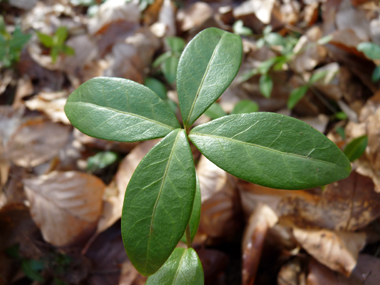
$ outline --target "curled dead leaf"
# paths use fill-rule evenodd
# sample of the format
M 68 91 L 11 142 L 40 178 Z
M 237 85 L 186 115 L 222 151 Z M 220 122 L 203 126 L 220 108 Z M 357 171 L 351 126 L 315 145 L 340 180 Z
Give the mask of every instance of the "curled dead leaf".
M 71 171 L 67 172 L 53 172 L 47 175 L 37 177 L 23 180 L 27 197 L 30 203 L 30 208 L 33 219 L 41 230 L 45 240 L 55 246 L 63 246 L 75 243 L 87 238 L 95 230 L 97 223 L 102 211 L 102 198 L 105 186 L 103 182 L 95 176 L 79 172 Z
M 242 257 L 243 261 L 242 270 L 242 285 L 249 285 L 254 284 L 256 274 L 260 261 L 265 239 L 268 229 L 276 224 L 278 220 L 278 218 L 271 208 L 264 204 L 260 204 L 252 214 L 249 220 L 244 234 L 242 246 L 243 255 Z
M 293 228 L 293 233 L 296 239 L 305 250 L 317 260 L 331 269 L 339 272 L 347 276 L 349 276 L 356 265 L 358 256 L 360 251 L 364 246 L 366 242 L 366 233 L 335 232 L 324 230 L 306 230 L 297 228 Z

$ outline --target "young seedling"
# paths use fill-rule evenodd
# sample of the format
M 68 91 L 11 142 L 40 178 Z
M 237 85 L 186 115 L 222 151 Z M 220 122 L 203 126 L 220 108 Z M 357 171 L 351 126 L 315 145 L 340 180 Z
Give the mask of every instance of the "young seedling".
M 46 34 L 37 31 L 37 35 L 39 39 L 41 42 L 45 47 L 50 49 L 50 55 L 52 59 L 52 62 L 55 63 L 57 59 L 60 54 L 73 55 L 75 54 L 75 50 L 69 46 L 65 45 L 65 42 L 68 36 L 68 31 L 66 27 L 59 27 L 53 36 L 50 36 Z
M 305 123 L 296 119 L 278 114 L 261 112 L 228 115 L 191 129 L 196 119 L 211 106 L 231 83 L 239 69 L 242 57 L 242 44 L 239 36 L 214 28 L 210 28 L 201 32 L 188 44 L 179 60 L 177 78 L 177 88 L 183 128 L 163 100 L 148 88 L 132 81 L 118 78 L 94 78 L 81 85 L 67 100 L 65 112 L 72 124 L 85 134 L 103 139 L 127 142 L 132 142 L 164 137 L 161 141 L 149 151 L 137 167 L 126 189 L 121 225 L 124 245 L 129 258 L 140 273 L 149 277 L 146 284 L 203 284 L 203 271 L 197 254 L 191 247 L 192 240 L 197 230 L 200 214 L 200 194 L 189 140 L 210 160 L 226 171 L 242 179 L 268 187 L 283 189 L 304 189 L 325 185 L 348 176 L 351 169 L 350 162 L 337 146 L 322 134 Z M 176 248 L 178 242 L 185 237 L 188 249 Z
M 31 35 L 25 34 L 21 31 L 19 27 L 16 28 L 12 34 L 8 33 L 5 25 L 4 18 L 0 15 L 0 69 L 2 65 L 7 68 L 11 67 L 11 66 L 19 61 L 20 55 L 23 48 L 30 39 Z

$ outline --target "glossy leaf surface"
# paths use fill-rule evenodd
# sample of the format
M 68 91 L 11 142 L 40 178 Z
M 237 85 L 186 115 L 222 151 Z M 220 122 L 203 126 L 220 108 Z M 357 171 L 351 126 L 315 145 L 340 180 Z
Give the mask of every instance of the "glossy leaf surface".
M 177 129 L 173 131 L 154 147 L 149 152 L 142 160 L 136 169 L 128 185 L 125 196 L 122 215 L 122 235 L 125 248 L 128 256 L 137 270 L 143 275 L 148 276 L 154 273 L 162 266 L 176 246 L 185 231 L 191 215 L 195 195 L 196 181 L 194 164 L 189 144 L 184 130 Z
M 368 137 L 365 135 L 354 139 L 345 147 L 344 152 L 345 154 L 351 162 L 359 158 L 364 152 L 367 146 L 368 141 Z
M 242 44 L 240 36 L 229 33 L 216 28 L 208 28 L 197 35 L 186 47 L 179 61 L 177 77 L 177 85 L 180 108 L 183 121 L 186 127 L 192 125 L 197 118 L 206 110 L 210 107 L 213 102 L 221 95 L 230 84 L 238 72 L 242 58 Z
M 150 89 L 142 85 L 126 79 L 115 78 L 97 77 L 85 82 L 70 95 L 65 106 L 65 112 L 68 118 L 73 125 L 82 132 L 90 136 L 102 139 L 125 142 L 131 142 L 163 137 L 180 126 L 174 115 L 163 101 Z
M 348 176 L 352 167 L 347 158 L 334 143 L 309 125 L 296 119 L 275 113 L 252 113 L 250 114 L 230 115 L 196 127 L 191 132 L 189 138 L 208 159 L 226 171 L 242 179 L 264 186 L 282 189 L 305 189 L 325 185 Z
M 195 251 L 191 248 L 187 249 L 181 248 L 176 248 L 171 255 L 167 261 L 158 272 L 148 278 L 146 285 L 184 285 L 182 284 L 191 285 L 204 285 L 204 276 L 202 266 L 198 256 Z
M 189 223 L 190 225 L 191 242 L 192 242 L 195 236 L 199 226 L 200 221 L 201 209 L 201 196 L 200 183 L 197 175 L 196 177 L 196 192 L 195 196 L 191 215 Z M 185 232 L 181 239 L 182 242 L 187 243 L 186 238 L 186 232 Z

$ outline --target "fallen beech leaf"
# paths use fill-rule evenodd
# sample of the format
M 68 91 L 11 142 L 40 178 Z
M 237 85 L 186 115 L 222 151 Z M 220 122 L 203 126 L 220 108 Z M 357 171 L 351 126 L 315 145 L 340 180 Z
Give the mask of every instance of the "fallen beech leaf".
M 226 172 L 217 166 L 205 157 L 206 156 L 201 155 L 199 162 L 197 166 L 197 172 L 199 179 L 201 189 L 202 201 L 203 202 L 207 200 L 217 193 L 225 187 L 227 183 L 227 172 Z
M 118 220 L 121 216 L 124 199 L 125 192 L 130 179 L 134 171 L 141 160 L 148 152 L 154 145 L 158 143 L 160 139 L 145 141 L 139 144 L 124 158 L 120 164 L 117 172 L 115 176 L 115 182 L 108 186 L 105 191 L 104 206 L 102 215 L 99 221 L 96 233 L 98 234 L 108 228 Z
M 8 142 L 7 146 L 8 158 L 16 165 L 24 167 L 34 167 L 47 161 L 57 156 L 60 150 L 67 142 L 70 134 L 71 127 L 58 124 L 42 119 L 37 118 L 35 119 L 31 119 L 20 126 L 18 130 L 13 135 Z
M 58 92 L 50 93 L 42 92 L 30 100 L 25 101 L 25 105 L 31 110 L 36 110 L 40 111 L 44 113 L 54 122 L 60 122 L 70 126 L 70 123 L 66 116 L 64 112 L 64 106 L 66 102 L 68 96 L 67 92 L 63 91 L 64 92 Z
M 89 33 L 93 35 L 101 33 L 107 28 L 107 26 L 114 22 L 129 21 L 127 22 L 138 23 L 140 18 L 140 12 L 138 6 L 135 1 L 128 2 L 121 0 L 108 0 L 100 6 L 95 16 L 89 20 L 88 27 Z
M 14 108 L 19 108 L 22 104 L 22 99 L 25 97 L 33 94 L 34 88 L 32 82 L 28 76 L 26 75 L 24 76 L 18 80 L 17 87 L 14 100 L 13 99 L 13 104 L 12 104 Z
M 359 252 L 364 246 L 366 242 L 366 234 L 362 233 L 338 232 L 334 232 L 326 230 L 306 230 L 297 228 L 293 228 L 293 234 L 302 247 L 311 255 L 320 262 L 335 271 L 337 271 L 347 276 L 349 276 L 356 265 Z
M 268 229 L 276 224 L 278 220 L 277 216 L 270 207 L 264 204 L 260 204 L 252 214 L 248 222 L 244 235 L 242 245 L 243 258 L 242 273 L 242 285 L 249 285 L 254 284 L 255 279 L 257 270 L 260 262 L 262 250 L 264 245 L 265 239 Z
M 362 41 L 368 41 L 370 33 L 369 28 L 369 20 L 367 19 L 366 12 L 363 10 L 353 7 L 350 0 L 343 0 L 339 6 L 339 10 L 337 14 L 335 19 L 338 30 L 346 29 L 350 29 L 354 31 L 358 38 Z
M 55 246 L 63 246 L 72 244 L 88 237 L 95 229 L 102 210 L 102 197 L 105 186 L 103 182 L 98 178 L 94 176 L 79 172 L 71 171 L 69 172 L 53 172 L 47 175 L 29 179 L 24 179 L 24 183 L 25 189 L 30 205 L 32 217 L 40 229 L 45 240 Z
M 194 28 L 196 28 L 200 26 L 213 15 L 213 11 L 211 7 L 206 3 L 202 2 L 197 2 L 184 9 L 179 10 L 177 14 L 177 20 L 180 24 L 180 30 L 184 32 Z
M 335 230 L 353 231 L 364 227 L 380 216 L 380 195 L 374 191 L 374 184 L 370 179 L 353 171 L 348 178 L 333 183 L 326 186 L 321 196 L 317 196 L 313 199 L 309 200 L 296 196 L 284 198 L 278 205 L 278 210 L 283 220 L 286 220 L 299 227 L 308 228 L 325 228 Z
M 316 44 L 318 40 L 322 37 L 322 30 L 317 26 L 313 26 L 299 39 L 296 45 L 293 50 L 294 53 L 298 53 L 296 55 L 291 63 L 292 67 L 299 73 L 301 73 L 305 71 L 314 69 L 317 65 L 324 61 L 327 55 L 327 51 L 325 47 Z
M 275 2 L 274 0 L 250 0 L 244 2 L 234 9 L 234 17 L 238 16 L 254 14 L 261 22 L 265 24 L 269 24 L 271 20 L 271 16 L 273 7 Z

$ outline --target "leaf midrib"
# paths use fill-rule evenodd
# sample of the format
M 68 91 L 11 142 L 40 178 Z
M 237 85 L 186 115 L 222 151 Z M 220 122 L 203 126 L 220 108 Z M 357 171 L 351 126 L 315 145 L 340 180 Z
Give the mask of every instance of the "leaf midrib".
M 189 137 L 191 140 L 191 135 L 195 135 L 202 136 L 220 138 L 230 140 L 239 143 L 245 144 L 256 147 L 275 152 L 282 154 L 280 155 L 295 156 L 306 160 L 310 160 L 314 161 L 328 164 L 345 169 L 344 167 L 337 164 L 335 164 L 331 162 L 318 159 L 293 153 L 286 152 L 282 152 L 278 150 L 267 147 L 260 145 L 252 143 L 242 141 L 229 138 L 229 137 L 220 136 L 212 135 L 197 133 L 191 133 Z
M 174 130 L 177 127 L 173 127 L 158 121 L 133 113 L 128 112 L 115 109 L 110 107 L 106 107 L 100 106 L 99 105 L 87 102 L 79 101 L 75 101 L 77 102 L 67 102 L 66 105 L 73 104 L 88 105 L 103 109 L 108 110 L 119 113 L 131 116 L 134 116 L 144 120 L 150 121 L 150 122 L 162 125 L 162 126 L 167 127 Z
M 226 34 L 225 32 L 220 39 L 217 45 L 215 47 L 212 56 L 211 56 L 206 69 L 202 78 L 201 82 L 199 86 L 195 97 L 192 104 L 188 117 L 186 121 L 186 125 L 188 126 L 194 107 L 201 90 L 202 90 L 205 78 L 207 77 L 207 73 L 214 58 L 217 50 L 220 45 L 223 38 Z
M 183 262 L 185 256 L 188 250 L 185 249 L 183 254 L 182 255 L 177 268 L 175 275 L 173 279 L 172 285 L 173 285 L 177 284 L 175 282 L 177 277 L 179 273 L 179 269 L 180 269 Z
M 165 171 L 163 176 L 158 195 L 155 202 L 153 209 L 150 227 L 149 237 L 148 239 L 147 252 L 146 257 L 147 255 L 145 266 L 145 273 L 147 270 L 148 263 L 149 257 L 149 253 L 150 243 L 152 235 L 152 229 L 154 217 L 158 202 L 160 198 L 165 180 L 167 175 L 168 170 L 173 154 L 176 144 L 177 141 L 180 135 L 181 131 L 178 131 L 178 133 L 174 141 L 172 149 L 168 159 Z

